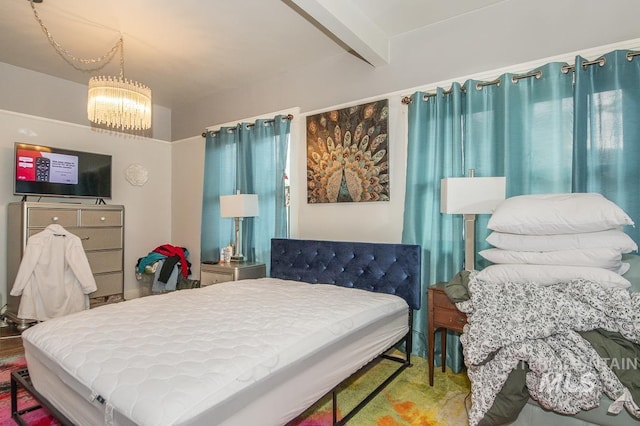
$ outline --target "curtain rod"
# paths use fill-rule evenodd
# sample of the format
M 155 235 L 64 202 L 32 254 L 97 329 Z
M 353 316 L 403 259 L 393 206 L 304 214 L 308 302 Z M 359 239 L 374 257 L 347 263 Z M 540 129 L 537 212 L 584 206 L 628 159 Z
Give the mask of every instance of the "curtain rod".
M 221 130 L 216 130 L 214 131 L 206 131 L 201 134 L 203 138 L 207 136 L 207 132 L 208 134 L 209 132 L 212 137 Z M 289 115 L 282 117 L 282 120 L 291 120 L 295 117 L 291 114 L 287 114 Z M 269 124 L 275 122 L 275 119 L 268 119 L 264 121 L 264 124 Z M 226 131 L 230 133 L 234 131 L 235 131 L 235 127 L 231 127 Z M 253 127 L 256 125 L 254 123 L 250 123 L 246 125 L 248 126 L 246 127 Z
M 520 80 L 532 77 L 539 79 L 542 75 L 542 70 L 512 76 L 511 80 L 515 85 Z M 500 78 L 490 81 L 480 81 L 476 83 L 476 89 L 481 91 L 483 87 L 494 85 L 500 86 L 501 82 Z M 412 100 L 410 96 L 403 96 L 402 99 L 402 103 L 406 105 L 410 104 Z M 437 96 L 437 93 L 423 93 L 423 100 L 427 100 L 431 97 Z M 444 95 L 450 94 L 452 92 L 452 88 L 442 91 Z M 466 92 L 465 86 L 461 86 L 461 91 Z
M 537 79 L 541 78 L 542 74 L 542 70 L 537 70 L 529 73 L 513 75 L 510 80 L 515 84 L 522 79 L 533 77 Z M 602 56 L 594 60 L 582 62 L 582 66 L 585 70 L 588 66 L 597 64 L 603 67 L 606 63 L 606 58 Z M 501 82 L 500 77 L 491 81 L 481 81 L 476 84 L 476 89 L 480 91 L 484 86 L 496 85 L 500 86 Z M 566 74 L 575 70 L 575 65 L 570 65 L 566 64 L 561 67 L 561 71 Z M 640 51 L 629 51 L 626 55 L 627 60 L 630 61 L 635 57 L 640 55 Z M 411 96 L 403 96 L 401 102 L 406 105 L 410 104 L 412 100 Z M 423 93 L 423 100 L 427 100 L 431 97 L 437 96 L 437 93 Z M 443 90 L 443 94 L 450 94 L 453 89 Z M 463 92 L 466 91 L 463 85 L 462 87 Z

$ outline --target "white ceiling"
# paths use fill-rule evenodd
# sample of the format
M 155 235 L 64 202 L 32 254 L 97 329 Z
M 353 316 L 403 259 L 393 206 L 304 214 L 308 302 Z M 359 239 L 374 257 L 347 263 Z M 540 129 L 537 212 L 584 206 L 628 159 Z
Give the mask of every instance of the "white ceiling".
M 34 4 L 39 16 L 57 42 L 77 58 L 97 58 L 107 52 L 123 33 L 125 57 L 125 76 L 150 86 L 156 103 L 170 108 L 211 94 L 240 86 L 248 82 L 275 76 L 298 67 L 306 66 L 349 50 L 375 66 L 383 66 L 389 62 L 389 40 L 395 36 L 506 0 L 179 0 L 45 0 Z M 0 0 L 0 62 L 85 84 L 92 75 L 119 75 L 119 55 L 100 72 L 87 73 L 74 69 L 55 52 L 36 20 L 29 0 Z

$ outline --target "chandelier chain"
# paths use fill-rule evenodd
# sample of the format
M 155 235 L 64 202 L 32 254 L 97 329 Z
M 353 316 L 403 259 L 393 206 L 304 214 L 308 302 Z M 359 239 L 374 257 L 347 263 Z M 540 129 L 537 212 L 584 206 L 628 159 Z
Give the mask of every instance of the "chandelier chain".
M 63 47 L 55 40 L 40 18 L 34 4 L 34 0 L 29 0 L 35 17 L 46 37 L 59 56 L 75 69 L 84 72 L 90 72 L 100 70 L 113 60 L 118 51 L 120 52 L 120 77 L 102 76 L 93 76 L 88 83 L 88 90 L 87 113 L 89 121 L 96 125 L 123 131 L 132 131 L 147 130 L 151 128 L 152 111 L 151 90 L 143 84 L 124 78 L 124 45 L 122 32 L 116 44 L 105 54 L 99 58 L 89 59 L 79 58 Z M 77 64 L 86 65 L 82 67 Z
M 124 79 L 124 45 L 122 37 L 121 37 L 119 45 L 120 49 L 120 79 Z
M 68 50 L 64 48 L 55 40 L 50 32 L 39 16 L 32 0 L 29 0 L 34 13 L 35 18 L 50 43 L 61 57 L 70 65 L 75 69 L 84 72 L 92 72 L 100 70 L 106 66 L 113 58 L 119 49 L 121 54 L 120 61 L 120 76 L 122 79 L 124 72 L 123 37 L 121 36 L 114 46 L 105 54 L 97 58 L 79 58 L 74 55 Z M 93 65 L 86 69 L 75 64 L 80 63 L 86 65 Z

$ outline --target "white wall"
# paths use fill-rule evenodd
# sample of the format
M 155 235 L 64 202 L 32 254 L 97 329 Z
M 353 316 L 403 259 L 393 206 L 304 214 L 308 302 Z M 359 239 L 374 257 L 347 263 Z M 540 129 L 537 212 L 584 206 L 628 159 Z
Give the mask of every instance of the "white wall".
M 400 241 L 402 228 L 406 155 L 406 107 L 400 103 L 401 95 L 409 95 L 416 90 L 484 74 L 495 77 L 505 70 L 547 61 L 553 57 L 639 38 L 640 30 L 637 21 L 640 4 L 637 0 L 537 0 L 509 0 L 391 39 L 391 65 L 374 68 L 348 53 L 329 58 L 272 78 L 268 78 L 247 86 L 215 94 L 172 110 L 172 132 L 174 139 L 187 140 L 211 125 L 264 114 L 297 106 L 301 111 L 292 124 L 292 237 L 303 238 L 396 242 Z M 305 115 L 386 97 L 390 100 L 389 139 L 391 202 L 309 205 L 306 201 Z M 173 207 L 174 216 L 190 204 L 184 202 Z M 181 182 L 174 182 L 175 187 L 182 187 Z M 181 231 L 174 227 L 174 235 Z M 190 235 L 198 234 L 192 229 Z
M 306 116 L 316 114 L 313 111 L 305 114 L 297 121 L 297 127 L 292 130 L 291 159 L 292 168 L 291 172 L 292 192 L 291 197 L 292 215 L 297 223 L 292 229 L 292 237 L 306 239 L 378 242 L 400 242 L 402 230 L 407 149 L 406 144 L 406 116 L 407 108 L 401 104 L 399 96 L 389 97 L 389 132 L 388 141 L 390 185 L 390 202 L 367 202 L 328 204 L 308 204 L 306 188 L 306 164 L 307 158 L 305 134 L 306 124 Z M 356 105 L 375 100 L 367 99 L 353 103 Z M 341 108 L 348 105 L 335 106 Z
M 463 81 L 464 76 L 476 75 L 547 58 L 640 37 L 637 19 L 640 3 L 636 0 L 537 0 L 508 0 L 480 10 L 396 37 L 391 42 L 391 65 L 375 68 L 346 53 L 240 88 L 212 95 L 171 111 L 154 105 L 154 140 L 128 137 L 115 133 L 103 133 L 69 123 L 85 123 L 86 86 L 58 79 L 0 63 L 0 110 L 15 111 L 33 115 L 25 116 L 0 111 L 0 129 L 3 170 L 11 170 L 12 142 L 20 140 L 114 154 L 114 203 L 126 206 L 126 291 L 132 294 L 137 289 L 133 272 L 135 261 L 157 245 L 166 242 L 187 247 L 191 253 L 195 276 L 199 276 L 199 259 L 204 143 L 201 133 L 206 127 L 243 120 L 247 117 L 270 116 L 272 112 L 298 108 L 292 127 L 292 236 L 302 238 L 395 242 L 401 239 L 406 155 L 406 107 L 400 103 L 400 96 L 453 79 Z M 314 113 L 387 97 L 390 101 L 390 202 L 311 205 L 306 204 L 306 175 L 305 116 Z M 133 161 L 144 165 L 150 170 L 150 182 L 142 188 L 130 187 L 122 177 L 125 167 Z M 0 175 L 0 232 L 4 233 L 6 225 L 6 203 L 19 198 L 11 195 L 10 172 Z M 5 248 L 0 243 L 0 265 L 4 264 Z M 4 278 L 0 273 L 0 291 L 4 292 Z M 171 145 L 156 139 L 175 140 Z M 54 118 L 65 123 L 34 117 Z M 34 136 L 25 135 L 32 128 Z
M 163 141 L 131 136 L 109 131 L 94 130 L 89 127 L 0 110 L 0 171 L 0 200 L 0 235 L 6 235 L 7 217 L 7 204 L 22 199 L 13 195 L 13 182 L 12 178 L 14 147 L 15 141 L 112 155 L 112 200 L 106 200 L 108 204 L 120 204 L 125 206 L 125 298 L 137 297 L 139 288 L 134 273 L 136 261 L 159 245 L 171 241 L 171 143 Z M 148 168 L 149 179 L 145 186 L 133 187 L 125 181 L 125 169 L 134 162 Z M 5 268 L 1 266 L 0 289 L 1 307 L 6 301 L 6 281 Z M 6 243 L 4 238 L 0 245 L 0 265 L 6 265 Z M 36 201 L 35 197 L 30 197 L 29 201 Z M 85 204 L 95 200 L 84 200 Z
M 174 237 L 173 244 L 189 249 L 189 260 L 192 264 L 192 277 L 200 277 L 200 261 L 201 257 L 200 248 L 202 202 L 204 175 L 204 163 L 205 139 L 199 135 L 192 138 L 172 143 L 172 196 L 171 207 L 172 213 L 171 232 Z
M 192 137 L 213 124 L 227 122 L 296 106 L 304 113 L 399 91 L 518 64 L 640 37 L 640 27 L 636 18 L 640 13 L 640 2 L 636 0 L 507 0 L 427 27 L 406 33 L 390 40 L 390 65 L 375 68 L 348 53 L 329 58 L 323 58 L 300 69 L 293 69 L 282 75 L 267 77 L 251 84 L 211 95 L 172 110 L 172 132 L 174 140 Z
M 315 113 L 303 114 L 296 108 L 266 114 L 262 117 L 272 117 L 277 114 L 293 114 L 294 118 L 291 124 L 291 217 L 291 236 L 295 238 L 330 240 L 354 240 L 376 242 L 399 242 L 402 230 L 405 180 L 406 148 L 406 106 L 401 105 L 399 96 L 392 96 L 390 100 L 389 133 L 390 185 L 390 201 L 384 202 L 328 204 L 306 204 L 306 142 L 304 138 L 306 126 L 306 115 Z M 199 276 L 202 194 L 204 174 L 204 138 L 198 136 L 173 142 L 173 170 L 172 233 L 175 243 L 189 248 L 193 275 Z M 209 127 L 214 128 L 231 125 L 236 122 L 229 122 Z M 237 121 L 254 121 L 255 116 Z
M 80 84 L 0 62 L 0 110 L 14 111 L 35 116 L 88 126 L 89 124 L 86 107 L 88 94 L 88 88 L 86 84 Z M 171 141 L 171 109 L 153 104 L 152 128 L 147 136 L 160 140 Z

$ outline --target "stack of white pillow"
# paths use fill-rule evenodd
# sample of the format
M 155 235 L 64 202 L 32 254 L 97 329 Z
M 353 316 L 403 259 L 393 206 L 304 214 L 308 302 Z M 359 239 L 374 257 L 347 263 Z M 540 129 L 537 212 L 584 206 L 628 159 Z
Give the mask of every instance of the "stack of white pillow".
M 494 264 L 478 272 L 478 279 L 496 282 L 534 282 L 544 286 L 575 279 L 584 279 L 599 282 L 604 286 L 628 288 L 631 284 L 622 275 L 628 271 L 630 265 L 622 261 L 622 254 L 637 251 L 638 247 L 632 239 L 622 231 L 622 226 L 634 224 L 630 217 L 618 206 L 598 193 L 573 193 L 569 194 L 542 194 L 518 196 L 506 199 L 498 206 L 488 222 L 488 228 L 493 231 L 486 240 L 494 247 L 480 252 L 481 256 Z

